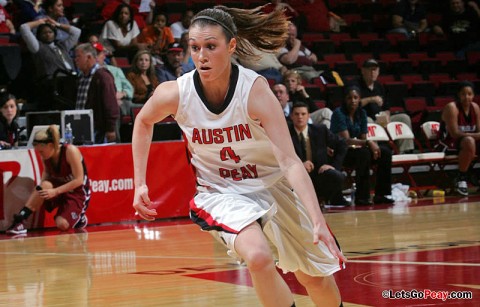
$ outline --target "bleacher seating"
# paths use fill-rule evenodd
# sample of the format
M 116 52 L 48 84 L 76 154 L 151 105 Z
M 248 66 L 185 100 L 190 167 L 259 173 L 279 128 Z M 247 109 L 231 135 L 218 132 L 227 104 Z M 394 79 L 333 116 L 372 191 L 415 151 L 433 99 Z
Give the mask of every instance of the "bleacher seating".
M 380 75 L 378 80 L 385 86 L 387 97 L 390 101 L 392 112 L 408 112 L 413 118 L 415 135 L 420 135 L 419 127 L 427 117 L 418 115 L 421 110 L 426 110 L 438 117 L 445 104 L 454 100 L 459 81 L 468 80 L 477 85 L 477 92 L 480 87 L 480 51 L 467 51 L 465 59 L 458 59 L 455 52 L 444 37 L 439 37 L 431 33 L 419 33 L 415 39 L 408 39 L 402 34 L 388 33 L 391 21 L 390 12 L 397 0 L 379 0 L 375 1 L 363 0 L 329 0 L 331 10 L 347 21 L 348 26 L 342 27 L 340 33 L 302 32 L 301 41 L 318 56 L 319 62 L 313 65 L 318 70 L 336 70 L 344 80 L 348 80 L 359 74 L 361 66 L 367 58 L 376 58 L 380 65 Z M 179 20 L 182 12 L 189 8 L 201 9 L 219 4 L 235 7 L 257 7 L 265 2 L 249 0 L 244 1 L 232 0 L 227 1 L 213 0 L 191 0 L 187 1 L 173 0 L 171 1 L 157 1 L 162 3 L 161 9 L 167 13 L 170 23 Z M 305 87 L 317 104 L 333 108 L 341 104 L 344 98 L 342 87 L 331 84 L 325 85 L 317 78 Z M 98 12 L 105 1 L 97 0 L 65 0 L 63 4 L 74 12 L 75 18 L 93 11 Z M 430 23 L 439 23 L 443 16 L 435 1 L 435 5 L 430 5 L 427 18 Z M 128 71 L 130 65 L 127 58 L 116 58 L 119 67 Z M 0 37 L 0 44 L 11 44 L 11 37 Z M 19 86 L 15 84 L 15 88 L 29 88 L 28 84 Z M 25 68 L 22 73 L 30 71 Z M 17 78 L 22 81 L 27 78 Z M 99 23 L 103 21 L 91 21 Z

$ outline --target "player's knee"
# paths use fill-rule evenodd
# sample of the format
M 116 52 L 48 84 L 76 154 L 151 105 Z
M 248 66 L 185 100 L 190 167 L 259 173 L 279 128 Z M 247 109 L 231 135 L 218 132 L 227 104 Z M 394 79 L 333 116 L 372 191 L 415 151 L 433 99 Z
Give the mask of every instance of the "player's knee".
M 69 225 L 68 221 L 61 217 L 57 217 L 55 221 L 56 223 L 57 228 L 61 230 L 62 231 L 67 231 L 70 227 L 70 223 Z
M 42 181 L 41 184 L 40 184 L 43 189 L 49 189 L 53 188 L 53 184 L 49 181 Z
M 250 271 L 258 271 L 263 270 L 269 267 L 269 266 L 273 266 L 273 259 L 270 251 L 265 250 L 261 249 L 263 250 L 255 250 L 248 253 L 244 259 Z

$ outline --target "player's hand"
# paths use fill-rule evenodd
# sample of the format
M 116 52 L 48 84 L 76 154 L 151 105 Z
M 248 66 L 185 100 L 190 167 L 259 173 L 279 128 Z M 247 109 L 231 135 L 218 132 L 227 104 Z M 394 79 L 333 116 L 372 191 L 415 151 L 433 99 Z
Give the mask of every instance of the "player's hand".
M 58 194 L 58 193 L 56 189 L 43 189 L 37 192 L 39 193 L 39 194 L 43 199 L 48 200 L 53 198 L 57 196 Z
M 136 214 L 137 214 L 142 218 L 149 221 L 153 221 L 154 220 L 157 213 L 155 209 L 149 209 L 148 207 L 152 204 L 149 198 L 148 193 L 148 187 L 145 185 L 143 185 L 136 188 L 135 187 L 135 192 L 133 204 L 133 208 L 136 210 Z
M 340 250 L 336 243 L 336 242 L 328 227 L 325 223 L 323 223 L 318 225 L 314 226 L 313 232 L 314 236 L 313 241 L 314 244 L 318 244 L 320 240 L 321 241 L 325 244 L 331 253 L 337 258 L 343 262 L 347 262 L 347 259 Z

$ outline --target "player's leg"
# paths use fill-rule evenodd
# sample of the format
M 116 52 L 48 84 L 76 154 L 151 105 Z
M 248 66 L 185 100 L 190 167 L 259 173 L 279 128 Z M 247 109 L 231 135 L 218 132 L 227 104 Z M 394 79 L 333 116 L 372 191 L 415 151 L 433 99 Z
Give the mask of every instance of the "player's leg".
M 254 222 L 242 230 L 237 236 L 235 240 L 235 250 L 240 257 L 244 260 L 250 272 L 254 287 L 263 306 L 284 306 L 289 307 L 293 305 L 293 296 L 288 286 L 276 270 L 270 247 L 265 237 L 259 224 Z
M 35 189 L 30 195 L 25 205 L 18 213 L 14 215 L 13 224 L 7 229 L 6 234 L 25 234 L 27 231 L 24 224 L 25 220 L 27 220 L 32 213 L 36 211 L 41 207 L 44 202 L 44 200 L 38 192 L 38 189 Z M 44 189 L 52 188 L 52 184 L 48 181 L 43 181 L 41 184 L 41 188 Z
M 58 209 L 57 213 L 55 217 L 55 222 L 58 229 L 62 231 L 66 231 L 71 228 L 75 228 L 78 224 L 83 222 L 87 222 L 84 210 L 85 206 L 85 199 L 82 195 L 74 193 L 63 193 L 57 201 L 58 205 Z
M 341 297 L 333 275 L 322 277 L 314 277 L 306 274 L 300 271 L 296 271 L 295 275 L 298 281 L 306 288 L 307 292 L 312 300 L 317 306 L 336 307 L 340 306 L 341 302 Z

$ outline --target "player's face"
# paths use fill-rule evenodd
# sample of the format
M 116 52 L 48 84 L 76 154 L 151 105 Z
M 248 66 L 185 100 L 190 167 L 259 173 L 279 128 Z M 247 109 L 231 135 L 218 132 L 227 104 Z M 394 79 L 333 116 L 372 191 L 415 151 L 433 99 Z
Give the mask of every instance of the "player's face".
M 189 45 L 191 52 L 191 56 L 202 81 L 211 81 L 225 78 L 225 74 L 228 70 L 231 64 L 231 55 L 235 52 L 236 42 L 235 38 L 233 38 L 228 42 L 227 42 L 221 26 L 214 25 L 202 26 L 204 27 L 195 26 L 190 29 L 189 34 Z
M 36 150 L 43 160 L 47 160 L 51 158 L 53 156 L 54 152 L 54 145 L 53 143 L 49 143 L 45 144 L 46 143 L 38 143 L 34 145 L 35 152 Z
M 474 92 L 472 88 L 468 86 L 466 86 L 461 89 L 458 94 L 459 98 L 462 103 L 471 103 L 473 100 L 474 96 Z

